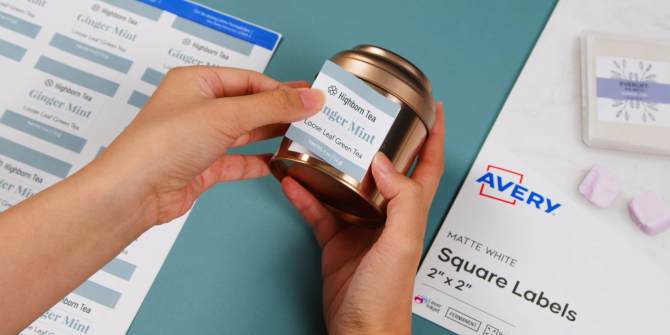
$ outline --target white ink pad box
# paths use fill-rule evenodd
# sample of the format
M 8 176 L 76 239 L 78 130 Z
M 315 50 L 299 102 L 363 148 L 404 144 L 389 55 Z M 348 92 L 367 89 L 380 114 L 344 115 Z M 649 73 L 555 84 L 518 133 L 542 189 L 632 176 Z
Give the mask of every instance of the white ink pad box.
M 592 147 L 645 153 L 670 155 L 670 43 L 661 41 L 647 41 L 588 32 L 582 39 L 583 114 L 583 137 L 586 144 Z

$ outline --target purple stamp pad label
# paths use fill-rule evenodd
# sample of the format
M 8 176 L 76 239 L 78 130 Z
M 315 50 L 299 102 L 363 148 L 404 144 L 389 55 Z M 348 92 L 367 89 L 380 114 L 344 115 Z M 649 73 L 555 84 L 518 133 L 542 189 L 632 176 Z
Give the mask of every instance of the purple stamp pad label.
M 630 58 L 601 56 L 596 58 L 597 111 L 599 120 L 603 121 L 660 127 L 670 127 L 670 63 Z

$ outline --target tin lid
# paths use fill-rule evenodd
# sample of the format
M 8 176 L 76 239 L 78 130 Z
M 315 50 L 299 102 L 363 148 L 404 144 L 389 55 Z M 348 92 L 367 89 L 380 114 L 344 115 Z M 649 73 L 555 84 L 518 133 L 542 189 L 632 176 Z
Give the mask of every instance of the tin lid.
M 435 109 L 431 84 L 426 75 L 408 60 L 388 50 L 372 45 L 359 45 L 350 50 L 340 52 L 330 59 L 351 73 L 375 87 L 394 96 L 409 106 L 422 121 L 427 129 L 431 129 L 435 119 Z

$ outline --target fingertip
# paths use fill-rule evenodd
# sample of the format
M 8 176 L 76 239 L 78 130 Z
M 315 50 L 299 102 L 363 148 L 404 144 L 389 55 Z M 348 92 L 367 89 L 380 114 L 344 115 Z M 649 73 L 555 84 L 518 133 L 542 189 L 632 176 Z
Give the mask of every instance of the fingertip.
M 318 89 L 308 88 L 298 88 L 298 93 L 302 102 L 304 110 L 310 114 L 318 111 L 322 108 L 325 101 L 325 97 L 322 91 Z
M 435 123 L 433 126 L 433 131 L 441 131 L 444 127 L 444 106 L 442 101 L 441 100 L 437 102 L 436 109 L 436 114 Z
M 310 202 L 310 201 L 315 200 L 312 194 L 306 189 L 296 180 L 289 176 L 287 176 L 282 179 L 281 184 L 283 190 L 286 196 L 291 203 L 301 212 Z
M 388 199 L 392 197 L 393 193 L 391 189 L 393 176 L 398 173 L 395 167 L 385 154 L 379 151 L 375 156 L 373 160 L 372 167 L 372 173 L 377 187 L 384 197 Z
M 283 178 L 280 182 L 283 191 L 287 197 L 292 203 L 294 199 L 295 199 L 297 190 L 298 183 L 291 177 L 288 177 L 288 176 Z
M 436 117 L 434 125 L 431 129 L 430 133 L 420 151 L 418 162 L 412 174 L 412 178 L 424 187 L 427 191 L 426 193 L 434 196 L 445 168 L 445 160 L 444 155 L 445 139 L 444 122 L 443 105 L 441 101 L 438 101 L 436 107 Z
M 283 178 L 282 178 L 280 182 L 281 186 L 284 187 L 290 187 L 296 182 L 292 177 L 288 176 L 287 176 Z
M 373 170 L 376 170 L 380 176 L 384 176 L 393 173 L 397 173 L 396 168 L 384 153 L 380 151 L 375 156 L 373 160 Z
M 424 145 L 422 146 L 419 157 L 423 160 L 427 159 L 430 160 L 441 159 L 444 154 L 444 137 L 445 133 L 444 128 L 445 127 L 444 120 L 443 105 L 441 101 L 437 101 L 436 114 L 435 122 L 432 127 Z

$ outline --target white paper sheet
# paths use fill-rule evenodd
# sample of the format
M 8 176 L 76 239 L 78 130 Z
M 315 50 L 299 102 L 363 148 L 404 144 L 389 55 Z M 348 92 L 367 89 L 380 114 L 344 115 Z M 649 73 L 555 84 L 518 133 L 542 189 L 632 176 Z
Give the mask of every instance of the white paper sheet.
M 263 72 L 282 36 L 266 29 L 185 1 L 79 0 L 75 1 L 39 0 L 0 0 L 0 93 L 0 204 L 0 209 L 5 209 L 70 175 L 90 161 L 114 139 L 132 120 L 168 70 L 176 66 L 200 64 L 239 67 Z M 185 215 L 171 223 L 156 227 L 139 238 L 108 264 L 27 328 L 21 334 L 120 334 L 126 332 L 186 219 Z
M 414 313 L 459 334 L 666 334 L 667 313 L 670 309 L 670 231 L 651 237 L 644 234 L 630 219 L 626 205 L 633 196 L 647 190 L 657 191 L 670 202 L 669 162 L 666 157 L 590 149 L 581 140 L 581 89 L 580 38 L 585 31 L 605 32 L 647 39 L 666 39 L 670 30 L 670 6 L 664 0 L 561 0 L 508 99 L 420 268 L 415 285 Z M 623 181 L 623 192 L 609 209 L 599 209 L 589 204 L 578 192 L 578 184 L 594 164 L 605 166 Z

